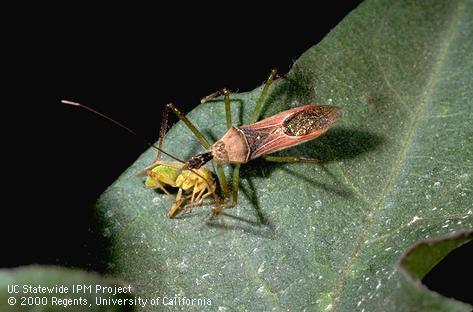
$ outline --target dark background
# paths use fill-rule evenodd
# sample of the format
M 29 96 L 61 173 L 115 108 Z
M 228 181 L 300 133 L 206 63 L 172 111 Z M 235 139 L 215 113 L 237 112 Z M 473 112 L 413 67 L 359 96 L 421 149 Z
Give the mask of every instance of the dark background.
M 197 105 L 201 97 L 224 87 L 237 91 L 249 91 L 262 83 L 272 68 L 277 67 L 283 75 L 301 54 L 319 41 L 349 12 L 361 1 L 335 1 L 330 5 L 315 4 L 305 7 L 298 5 L 259 10 L 253 8 L 227 7 L 202 8 L 182 4 L 179 8 L 124 7 L 90 8 L 79 7 L 61 8 L 61 13 L 45 15 L 32 12 L 29 26 L 11 37 L 19 51 L 13 52 L 9 62 L 13 70 L 10 78 L 14 95 L 8 107 L 12 109 L 12 114 L 3 114 L 5 120 L 15 114 L 21 118 L 4 131 L 13 147 L 8 154 L 18 165 L 6 161 L 4 171 L 13 175 L 8 182 L 13 187 L 5 195 L 17 203 L 4 208 L 13 216 L 4 218 L 4 251 L 0 260 L 2 268 L 35 263 L 63 265 L 101 271 L 105 270 L 106 245 L 95 223 L 93 205 L 96 199 L 146 148 L 141 140 L 83 110 L 60 104 L 61 99 L 77 100 L 117 119 L 151 141 L 157 140 L 163 104 L 173 101 L 186 112 Z M 467 301 L 469 288 L 461 287 L 459 281 L 473 275 L 462 264 L 467 258 L 471 262 L 472 249 L 471 244 L 451 254 L 424 279 L 430 288 Z

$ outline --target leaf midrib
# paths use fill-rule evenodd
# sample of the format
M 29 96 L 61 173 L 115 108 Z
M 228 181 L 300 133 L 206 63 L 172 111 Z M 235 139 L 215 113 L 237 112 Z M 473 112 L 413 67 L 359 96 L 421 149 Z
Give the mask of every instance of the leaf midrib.
M 386 184 L 378 199 L 374 201 L 368 212 L 368 217 L 364 225 L 360 231 L 352 252 L 343 269 L 338 280 L 335 283 L 334 294 L 331 298 L 331 308 L 334 310 L 339 301 L 342 289 L 345 285 L 346 280 L 351 267 L 358 256 L 360 251 L 364 245 L 365 237 L 372 225 L 379 208 L 384 201 L 388 193 L 390 193 L 403 165 L 407 152 L 417 130 L 419 122 L 433 92 L 443 66 L 451 43 L 456 34 L 456 30 L 465 13 L 465 0 L 457 6 L 452 15 L 450 26 L 444 40 L 441 44 L 439 53 L 431 74 L 421 94 L 423 94 L 422 99 L 416 110 L 410 127 L 396 162 L 392 169 Z

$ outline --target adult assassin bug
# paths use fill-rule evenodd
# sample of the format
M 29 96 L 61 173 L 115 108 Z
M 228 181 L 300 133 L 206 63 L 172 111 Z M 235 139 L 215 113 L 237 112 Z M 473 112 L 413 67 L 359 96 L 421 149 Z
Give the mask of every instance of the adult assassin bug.
M 177 167 L 179 172 L 188 170 L 200 176 L 208 187 L 208 195 L 213 195 L 216 206 L 212 211 L 212 216 L 216 213 L 222 212 L 223 208 L 235 207 L 238 202 L 238 193 L 240 165 L 257 158 L 262 157 L 268 161 L 279 162 L 301 162 L 318 163 L 317 159 L 294 156 L 281 157 L 277 156 L 267 156 L 271 153 L 290 148 L 316 138 L 326 132 L 331 126 L 336 121 L 341 117 L 342 113 L 340 107 L 324 105 L 305 105 L 288 110 L 262 120 L 258 121 L 265 98 L 276 75 L 276 70 L 272 70 L 257 101 L 249 124 L 237 127 L 232 126 L 232 121 L 230 107 L 230 92 L 225 89 L 216 92 L 204 98 L 203 102 L 223 94 L 225 107 L 227 131 L 221 139 L 211 145 L 205 137 L 181 111 L 172 103 L 165 105 L 165 116 L 169 109 L 178 116 L 193 133 L 204 148 L 206 152 L 193 156 L 186 162 L 178 161 L 182 163 L 182 168 Z M 211 160 L 215 161 L 217 175 L 223 196 L 223 201 L 218 197 L 207 179 L 195 172 Z M 221 164 L 234 164 L 232 186 L 232 202 L 228 204 L 229 195 L 227 182 Z M 173 204 L 172 213 L 168 212 L 169 219 L 175 216 L 182 203 L 176 199 Z M 160 146 L 153 146 L 158 149 L 158 159 L 161 152 L 177 159 L 161 149 L 161 145 L 163 137 L 163 131 L 161 131 Z M 145 169 L 149 173 L 156 167 L 163 164 L 159 160 Z M 112 121 L 128 131 L 135 134 L 132 130 L 113 120 Z M 112 120 L 103 114 L 96 112 L 103 117 Z M 190 206 L 197 204 L 191 201 Z
M 221 139 L 211 145 L 204 136 L 173 103 L 167 104 L 166 109 L 172 110 L 186 125 L 194 134 L 201 144 L 208 151 L 191 157 L 185 164 L 183 168 L 188 169 L 198 169 L 211 160 L 216 162 L 217 174 L 224 197 L 224 202 L 228 203 L 228 186 L 221 165 L 229 163 L 234 164 L 232 187 L 232 203 L 225 207 L 236 207 L 238 200 L 238 193 L 240 165 L 262 156 L 266 160 L 276 162 L 303 162 L 316 163 L 320 160 L 296 156 L 279 157 L 266 155 L 274 152 L 290 148 L 316 138 L 326 132 L 334 122 L 338 120 L 342 114 L 341 108 L 335 106 L 321 105 L 307 105 L 294 108 L 265 119 L 258 121 L 264 101 L 277 72 L 272 70 L 257 101 L 249 124 L 237 127 L 232 126 L 232 121 L 230 107 L 230 98 L 228 90 L 224 89 L 213 93 L 202 100 L 203 103 L 223 93 L 225 106 L 227 131 Z M 212 213 L 220 212 L 222 208 L 213 208 Z

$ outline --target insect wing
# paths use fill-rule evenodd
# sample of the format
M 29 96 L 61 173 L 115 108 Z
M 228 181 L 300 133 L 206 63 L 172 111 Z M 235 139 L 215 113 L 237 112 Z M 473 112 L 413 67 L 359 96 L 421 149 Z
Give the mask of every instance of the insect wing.
M 278 114 L 253 124 L 239 127 L 245 136 L 250 150 L 248 160 L 254 159 L 263 155 L 286 149 L 316 138 L 325 132 L 341 115 L 341 109 L 337 107 L 333 106 L 306 105 L 282 112 Z

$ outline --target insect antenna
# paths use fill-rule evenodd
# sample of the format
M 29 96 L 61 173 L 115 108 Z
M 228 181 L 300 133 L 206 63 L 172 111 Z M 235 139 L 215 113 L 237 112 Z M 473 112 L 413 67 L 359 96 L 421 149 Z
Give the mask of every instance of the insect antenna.
M 166 135 L 168 128 L 168 120 L 169 110 L 166 105 L 166 108 L 164 109 L 161 121 L 161 125 L 159 135 L 158 147 L 159 147 L 156 159 L 156 161 L 159 161 L 161 158 L 162 151 L 161 151 L 165 135 Z
M 97 111 L 90 107 L 80 103 L 72 101 L 66 100 L 61 100 L 61 103 L 74 106 L 80 107 L 93 113 L 113 123 L 131 134 L 136 136 L 142 138 L 145 144 L 158 150 L 158 156 L 159 158 L 161 153 L 162 153 L 179 162 L 185 164 L 186 162 L 168 153 L 161 148 L 162 138 L 160 138 L 159 145 L 160 146 L 156 146 L 156 144 L 152 143 L 137 133 L 133 130 L 114 119 L 98 111 Z M 167 120 L 167 116 L 166 117 Z

